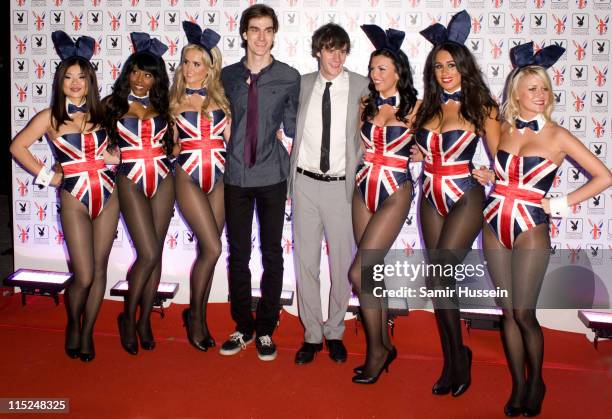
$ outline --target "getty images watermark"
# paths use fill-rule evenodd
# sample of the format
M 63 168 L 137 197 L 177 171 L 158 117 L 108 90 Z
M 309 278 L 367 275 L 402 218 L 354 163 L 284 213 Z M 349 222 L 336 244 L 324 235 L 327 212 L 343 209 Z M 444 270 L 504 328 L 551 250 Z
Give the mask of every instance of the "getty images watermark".
M 364 307 L 380 307 L 381 303 L 391 308 L 405 309 L 438 308 L 481 308 L 512 307 L 516 309 L 609 309 L 612 305 L 612 252 L 603 249 L 595 251 L 592 247 L 585 249 L 560 250 L 556 248 L 537 250 L 510 251 L 506 249 L 496 250 L 447 250 L 425 253 L 421 250 L 392 250 L 387 253 L 375 250 L 367 250 L 362 253 L 362 263 L 360 304 Z
M 498 287 L 494 289 L 474 289 L 468 286 L 458 285 L 467 278 L 485 278 L 487 270 L 486 262 L 473 265 L 461 263 L 457 265 L 428 263 L 424 261 L 416 264 L 404 260 L 389 264 L 375 264 L 372 269 L 372 278 L 374 282 L 380 284 L 372 289 L 373 296 L 379 298 L 456 298 L 507 298 L 509 294 L 508 290 Z M 453 278 L 457 283 L 456 287 L 447 286 L 440 288 L 433 288 L 423 285 L 416 288 L 409 286 L 401 286 L 397 289 L 387 289 L 384 284 L 385 277 L 392 277 L 398 279 L 403 278 L 413 283 L 423 277 Z

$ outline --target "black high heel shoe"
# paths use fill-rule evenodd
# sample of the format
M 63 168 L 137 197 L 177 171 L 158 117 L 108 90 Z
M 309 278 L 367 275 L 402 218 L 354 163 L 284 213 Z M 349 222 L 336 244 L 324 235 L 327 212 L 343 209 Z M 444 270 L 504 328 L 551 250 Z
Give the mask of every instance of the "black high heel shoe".
M 69 331 L 70 323 L 66 326 L 65 337 L 65 347 L 64 345 L 65 352 L 68 357 L 72 359 L 75 359 L 79 357 L 80 349 L 80 347 L 74 348 L 69 348 L 68 345 Z
M 365 363 L 354 368 L 353 371 L 356 374 L 362 374 L 365 368 Z M 393 352 L 394 353 L 393 358 L 394 360 L 397 356 L 397 349 L 393 346 L 391 350 L 391 352 Z
M 130 343 L 126 341 L 125 320 L 126 322 L 125 315 L 123 312 L 119 314 L 117 319 L 120 336 L 121 345 L 125 351 L 132 355 L 137 355 L 138 351 L 138 343 L 134 342 Z
M 95 358 L 95 349 L 92 338 L 89 339 L 91 339 L 91 343 L 90 348 L 91 346 L 91 352 L 89 353 L 80 352 L 78 356 L 79 357 L 81 361 L 85 362 L 85 363 L 93 361 Z
M 543 383 L 542 388 L 541 395 L 533 404 L 529 405 L 526 400 L 523 410 L 523 416 L 527 417 L 531 417 L 538 416 L 541 412 L 543 402 L 546 391 L 546 387 Z
M 201 341 L 197 341 L 193 338 L 191 334 L 189 308 L 183 310 L 182 315 L 185 329 L 186 328 L 188 340 L 191 345 L 197 349 L 204 352 L 208 351 L 208 347 L 213 347 L 215 342 L 212 340 L 213 345 L 211 346 L 209 341 L 210 337 L 205 338 Z
M 524 408 L 523 406 L 512 406 L 508 401 L 504 407 L 504 412 L 505 416 L 510 417 L 515 417 L 519 416 L 523 414 Z
M 140 345 L 143 350 L 151 351 L 152 350 L 156 347 L 156 343 L 155 340 L 145 340 L 137 327 L 136 329 L 137 335 L 139 339 Z
M 451 391 L 451 385 L 442 383 L 442 378 L 440 378 L 433 386 L 431 392 L 432 390 L 432 394 L 437 395 L 446 395 L 450 393 Z
M 397 351 L 394 346 L 389 352 L 384 363 L 382 367 L 375 376 L 366 376 L 364 371 L 355 375 L 352 379 L 352 383 L 363 384 L 372 384 L 376 383 L 384 369 L 388 374 L 390 364 L 396 359 L 397 355 Z
M 465 351 L 467 352 L 468 362 L 468 377 L 466 382 L 455 385 L 453 382 L 452 387 L 452 397 L 458 397 L 467 391 L 471 384 L 471 374 L 472 356 L 472 352 L 469 347 L 465 346 Z

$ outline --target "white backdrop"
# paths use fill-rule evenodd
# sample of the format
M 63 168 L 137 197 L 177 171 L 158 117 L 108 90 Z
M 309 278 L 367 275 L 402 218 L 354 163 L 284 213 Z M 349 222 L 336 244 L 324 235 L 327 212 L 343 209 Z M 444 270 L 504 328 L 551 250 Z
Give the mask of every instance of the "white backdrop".
M 610 64 L 610 18 L 611 0 L 496 0 L 476 1 L 454 0 L 271 0 L 262 2 L 276 9 L 280 24 L 273 55 L 304 73 L 316 70 L 316 62 L 310 55 L 310 35 L 317 27 L 328 22 L 340 23 L 350 33 L 353 49 L 347 61 L 347 67 L 365 75 L 371 46 L 359 28 L 360 24 L 371 23 L 407 31 L 403 49 L 410 58 L 418 91 L 422 94 L 422 65 L 431 45 L 417 32 L 434 22 L 446 23 L 454 13 L 466 8 L 472 17 L 472 31 L 466 44 L 476 56 L 494 95 L 501 99 L 504 80 L 511 69 L 507 51 L 518 43 L 533 40 L 538 48 L 556 42 L 568 51 L 550 71 L 554 84 L 556 107 L 554 119 L 578 137 L 609 167 L 610 125 L 608 68 Z M 39 111 L 48 106 L 54 69 L 58 62 L 51 40 L 51 32 L 60 28 L 72 36 L 89 35 L 98 41 L 93 59 L 102 95 L 107 95 L 130 51 L 129 32 L 144 31 L 158 37 L 170 47 L 165 57 L 171 78 L 180 57 L 180 50 L 186 41 L 181 28 L 182 20 L 191 20 L 204 27 L 210 27 L 222 35 L 220 45 L 225 65 L 237 62 L 243 55 L 237 27 L 242 10 L 257 1 L 246 0 L 11 0 L 12 130 L 14 135 Z M 14 228 L 15 266 L 66 271 L 66 250 L 58 214 L 58 199 L 55 189 L 35 186 L 32 177 L 13 162 Z M 593 199 L 573 207 L 570 218 L 551 222 L 550 230 L 554 248 L 568 250 L 587 249 L 596 264 L 603 257 L 609 258 L 612 248 L 612 195 L 609 190 Z M 196 247 L 192 234 L 176 210 L 169 229 L 164 250 L 162 280 L 181 283 L 175 302 L 188 303 L 188 278 Z M 108 290 L 117 281 L 123 279 L 135 256 L 125 225 L 120 222 L 108 269 Z M 585 174 L 566 162 L 559 171 L 552 193 L 571 191 L 586 182 Z M 282 242 L 285 259 L 284 289 L 295 290 L 289 202 Z M 415 204 L 394 247 L 408 251 L 421 246 L 416 217 Z M 223 236 L 223 253 L 216 268 L 211 301 L 227 301 L 226 242 Z M 575 311 L 541 315 L 544 325 L 565 330 L 584 330 L 577 321 Z M 48 145 L 42 139 L 30 148 L 41 161 L 51 165 L 53 158 Z M 258 285 L 261 267 L 255 223 L 253 238 L 253 284 Z M 327 293 L 329 281 L 326 259 L 322 258 L 322 295 Z M 411 168 L 415 179 L 420 173 L 419 164 Z M 322 253 L 326 254 L 326 244 L 322 242 Z M 295 305 L 289 311 L 296 313 Z

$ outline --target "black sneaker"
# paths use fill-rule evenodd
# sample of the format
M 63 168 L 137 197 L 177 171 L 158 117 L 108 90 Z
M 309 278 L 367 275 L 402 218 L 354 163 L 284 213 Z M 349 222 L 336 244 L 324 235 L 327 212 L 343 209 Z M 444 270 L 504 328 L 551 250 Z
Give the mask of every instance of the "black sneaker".
M 252 335 L 244 335 L 240 332 L 236 331 L 230 335 L 229 339 L 223 343 L 221 347 L 219 352 L 221 355 L 228 356 L 234 355 L 241 351 L 245 349 L 248 344 L 252 343 L 254 339 Z
M 263 361 L 271 361 L 275 359 L 277 354 L 276 346 L 272 340 L 270 335 L 264 335 L 258 337 L 256 343 L 258 358 Z

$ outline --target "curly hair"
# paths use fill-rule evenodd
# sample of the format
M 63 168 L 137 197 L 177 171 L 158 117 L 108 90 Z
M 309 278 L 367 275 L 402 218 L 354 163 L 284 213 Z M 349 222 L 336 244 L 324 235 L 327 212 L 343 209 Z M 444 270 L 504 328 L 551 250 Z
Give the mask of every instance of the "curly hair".
M 182 50 L 180 63 L 174 74 L 174 81 L 169 93 L 170 103 L 170 107 L 172 114 L 176 114 L 177 109 L 186 97 L 185 90 L 186 85 L 183 73 L 183 63 L 185 55 L 188 51 L 193 50 L 199 51 L 203 62 L 208 71 L 202 86 L 206 87 L 207 93 L 202 104 L 201 112 L 204 117 L 209 118 L 207 111 L 210 105 L 213 104 L 217 106 L 230 118 L 231 114 L 229 102 L 226 97 L 224 89 L 220 80 L 222 58 L 220 50 L 216 47 L 211 49 L 212 61 L 210 56 L 201 46 L 193 44 L 188 44 Z
M 547 121 L 551 121 L 551 115 L 553 110 L 554 102 L 552 84 L 550 79 L 545 69 L 540 66 L 527 66 L 513 71 L 509 76 L 505 91 L 505 100 L 502 106 L 502 114 L 504 119 L 513 127 L 520 114 L 520 108 L 518 100 L 514 94 L 521 80 L 527 76 L 536 76 L 541 79 L 548 90 L 547 104 L 544 110 L 543 115 Z
M 411 69 L 409 61 L 406 55 L 401 50 L 395 55 L 387 50 L 381 49 L 373 52 L 370 57 L 368 69 L 371 67 L 372 59 L 377 56 L 384 56 L 390 58 L 393 62 L 395 70 L 399 77 L 397 84 L 397 88 L 400 96 L 400 103 L 395 115 L 397 120 L 404 123 L 409 123 L 407 118 L 416 105 L 418 91 L 414 88 Z M 364 103 L 364 110 L 361 116 L 362 121 L 372 120 L 378 113 L 378 108 L 376 104 L 376 100 L 378 93 L 371 78 L 370 77 L 369 90 L 369 94 Z
M 435 118 L 442 119 L 442 110 L 440 99 L 443 89 L 437 82 L 434 69 L 438 52 L 443 50 L 448 52 L 452 57 L 461 76 L 461 89 L 465 94 L 461 94 L 460 107 L 460 116 L 475 127 L 475 132 L 483 135 L 486 120 L 498 110 L 498 106 L 484 80 L 482 73 L 470 51 L 463 45 L 447 42 L 436 46 L 431 50 L 426 60 L 423 74 L 424 92 L 423 102 L 417 113 L 415 126 L 419 128 L 423 126 L 429 121 Z
M 64 78 L 69 68 L 74 65 L 78 65 L 85 76 L 87 83 L 87 94 L 85 98 L 85 102 L 88 107 L 88 114 L 86 119 L 86 123 L 90 123 L 96 126 L 103 124 L 104 120 L 104 109 L 101 103 L 95 71 L 91 63 L 86 59 L 79 57 L 71 57 L 63 61 L 59 64 L 54 76 L 52 87 L 51 105 L 52 125 L 56 132 L 66 121 L 71 120 L 66 109 L 66 96 L 63 89 Z
M 174 120 L 170 113 L 168 92 L 169 88 L 169 80 L 164 60 L 146 51 L 142 51 L 131 54 L 124 64 L 123 68 L 113 87 L 113 93 L 105 98 L 106 112 L 105 125 L 108 131 L 110 147 L 116 146 L 118 142 L 117 123 L 120 118 L 127 113 L 129 109 L 128 96 L 131 91 L 129 76 L 135 68 L 152 74 L 155 82 L 149 92 L 149 98 L 151 106 L 168 124 L 168 129 L 162 140 L 166 153 L 170 155 L 173 144 L 173 130 Z

